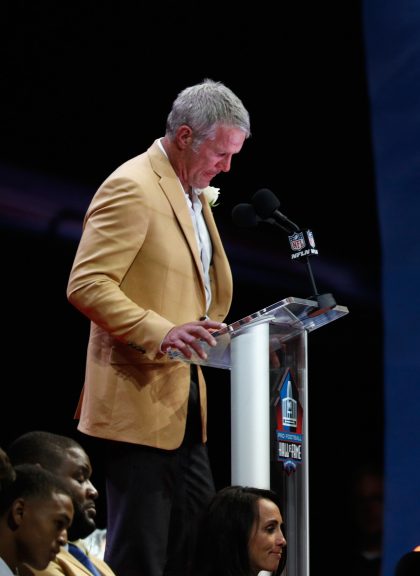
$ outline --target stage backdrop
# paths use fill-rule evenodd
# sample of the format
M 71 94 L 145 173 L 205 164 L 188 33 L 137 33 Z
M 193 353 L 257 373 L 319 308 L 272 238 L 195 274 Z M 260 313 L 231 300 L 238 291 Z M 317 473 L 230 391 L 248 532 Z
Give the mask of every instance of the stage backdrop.
M 420 233 L 419 225 L 420 215 L 420 4 L 409 0 L 370 0 L 364 2 L 364 15 L 367 68 L 371 107 L 372 133 L 376 172 L 377 197 L 379 210 L 383 257 L 383 291 L 385 382 L 385 465 L 386 483 L 384 561 L 383 574 L 387 576 L 393 575 L 396 561 L 404 553 L 420 543 L 420 505 L 419 498 L 420 476 Z

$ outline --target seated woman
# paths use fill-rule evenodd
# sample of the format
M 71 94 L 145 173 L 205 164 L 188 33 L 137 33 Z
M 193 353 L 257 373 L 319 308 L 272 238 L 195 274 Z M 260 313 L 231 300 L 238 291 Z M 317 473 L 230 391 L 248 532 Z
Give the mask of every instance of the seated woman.
M 197 541 L 195 566 L 192 572 L 195 576 L 257 576 L 260 571 L 268 571 L 278 575 L 283 571 L 286 559 L 286 540 L 283 533 L 283 522 L 278 497 L 273 491 L 259 488 L 239 486 L 230 486 L 219 491 L 212 499 L 203 518 Z
M 19 568 L 24 562 L 39 570 L 44 569 L 60 550 L 60 546 L 67 542 L 67 530 L 72 521 L 74 510 L 70 493 L 61 480 L 51 473 L 36 465 L 23 465 L 13 468 L 5 452 L 0 449 L 0 576 L 12 576 L 19 573 Z

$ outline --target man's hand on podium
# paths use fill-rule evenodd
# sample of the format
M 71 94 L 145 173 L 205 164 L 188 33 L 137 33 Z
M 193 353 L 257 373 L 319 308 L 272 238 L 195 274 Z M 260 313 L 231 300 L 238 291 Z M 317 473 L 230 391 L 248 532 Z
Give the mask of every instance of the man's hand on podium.
M 208 345 L 213 347 L 217 345 L 217 341 L 211 334 L 227 326 L 226 324 L 210 320 L 209 318 L 204 320 L 194 321 L 176 326 L 168 332 L 162 342 L 161 347 L 162 352 L 166 353 L 171 349 L 177 349 L 188 359 L 190 360 L 194 351 L 202 360 L 207 360 L 207 355 L 202 347 L 201 342 L 206 342 Z

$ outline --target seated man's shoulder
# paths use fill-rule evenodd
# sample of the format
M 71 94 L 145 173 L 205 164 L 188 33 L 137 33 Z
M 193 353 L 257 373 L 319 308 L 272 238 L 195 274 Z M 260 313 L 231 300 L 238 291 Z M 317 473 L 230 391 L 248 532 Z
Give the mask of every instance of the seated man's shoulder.
M 79 561 L 71 554 L 66 550 L 62 549 L 57 555 L 54 561 L 50 562 L 46 569 L 41 571 L 34 569 L 25 564 L 19 571 L 19 576 L 85 576 L 90 573 L 84 566 L 80 565 Z M 109 566 L 102 560 L 94 556 L 90 556 L 90 560 L 101 574 L 103 576 L 115 576 L 115 574 Z

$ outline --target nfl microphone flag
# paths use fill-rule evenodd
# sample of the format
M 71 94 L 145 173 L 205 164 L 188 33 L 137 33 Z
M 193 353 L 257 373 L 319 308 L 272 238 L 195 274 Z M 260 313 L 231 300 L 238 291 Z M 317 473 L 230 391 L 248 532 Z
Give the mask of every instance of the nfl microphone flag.
M 316 248 L 314 237 L 312 231 L 308 229 L 309 230 L 295 232 L 290 236 L 288 236 L 289 242 L 292 252 L 291 259 L 294 260 L 312 255 L 317 255 L 318 251 Z

